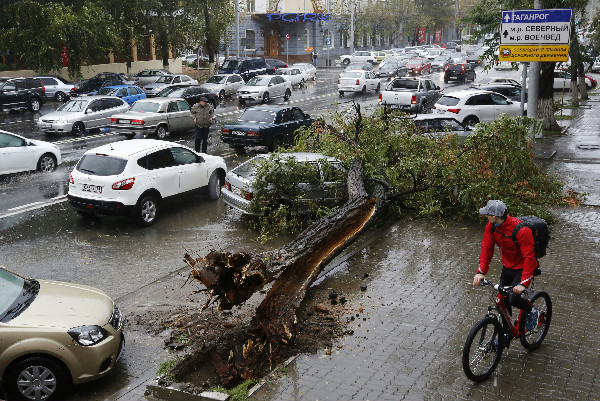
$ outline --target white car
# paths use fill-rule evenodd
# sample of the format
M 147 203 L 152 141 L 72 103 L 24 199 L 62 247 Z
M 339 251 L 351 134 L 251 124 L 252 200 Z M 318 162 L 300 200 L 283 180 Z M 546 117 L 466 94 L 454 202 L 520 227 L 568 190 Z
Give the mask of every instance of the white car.
M 251 101 L 262 101 L 262 103 L 269 103 L 271 99 L 281 97 L 286 101 L 290 98 L 292 91 L 292 87 L 290 82 L 285 80 L 282 76 L 276 75 L 259 75 L 252 78 L 243 86 L 238 90 L 237 95 L 239 102 L 243 103 L 248 100 Z
M 451 93 L 442 96 L 436 103 L 433 108 L 436 113 L 451 115 L 464 125 L 470 127 L 480 122 L 490 122 L 496 120 L 503 112 L 510 116 L 515 117 L 520 115 L 520 105 L 511 101 L 503 95 L 494 92 L 478 90 L 465 90 Z
M 593 62 L 591 66 L 591 72 L 600 72 L 600 57 L 596 57 Z
M 375 76 L 375 74 L 371 71 L 356 70 L 345 72 L 343 76 L 338 79 L 338 88 L 339 96 L 343 97 L 345 92 L 360 92 L 364 94 L 368 91 L 374 91 L 378 93 L 381 87 L 381 80 Z
M 493 76 L 491 77 L 487 77 L 481 80 L 477 83 L 476 84 L 472 84 L 472 86 L 484 85 L 493 84 L 506 84 L 518 86 L 520 87 L 521 86 L 521 82 L 511 78 L 501 77 L 497 77 Z
M 369 62 L 373 64 L 377 64 L 377 52 L 369 51 L 357 51 L 350 55 L 341 55 L 340 58 L 341 64 L 346 65 L 350 64 L 352 62 Z
M 160 76 L 157 80 L 150 84 L 144 86 L 144 90 L 146 93 L 147 97 L 155 96 L 163 89 L 168 86 L 177 85 L 198 85 L 198 81 L 189 77 L 189 76 L 182 74 L 172 74 L 168 75 L 164 75 Z
M 73 208 L 82 216 L 91 216 L 107 214 L 133 216 L 139 225 L 148 226 L 154 223 L 162 207 L 166 207 L 166 201 L 180 195 L 207 188 L 209 200 L 219 199 L 227 169 L 224 161 L 221 157 L 198 153 L 185 146 L 172 142 L 149 139 L 133 139 L 108 144 L 86 151 L 69 175 L 68 200 Z
M 313 64 L 309 63 L 296 63 L 291 66 L 291 68 L 297 68 L 299 69 L 307 75 L 308 79 L 315 81 L 316 79 L 316 73 L 317 69 L 316 68 Z
M 230 97 L 236 94 L 237 92 L 245 83 L 243 79 L 240 75 L 236 74 L 217 74 L 210 77 L 202 86 L 211 92 L 217 94 L 222 101 L 226 97 Z
M 0 174 L 8 174 L 26 171 L 38 170 L 44 172 L 54 171 L 61 162 L 61 153 L 59 148 L 55 145 L 47 142 L 36 140 L 26 138 L 6 131 L 0 130 Z
M 564 70 L 554 70 L 554 77 L 553 90 L 556 92 L 567 91 L 571 91 L 571 74 Z M 586 88 L 589 90 L 593 87 L 591 80 L 587 77 L 585 77 Z
M 281 68 L 276 70 L 275 75 L 281 75 L 283 78 L 291 83 L 292 87 L 297 86 L 300 88 L 304 87 L 305 84 L 308 79 L 308 77 L 306 73 L 297 68 L 292 67 L 288 68 Z
M 41 80 L 44 85 L 45 89 L 45 93 L 46 97 L 51 98 L 59 102 L 64 102 L 69 99 L 69 93 L 77 89 L 76 85 L 67 81 L 63 78 L 59 76 L 36 76 L 35 79 Z
M 55 111 L 41 116 L 37 121 L 37 126 L 44 132 L 49 134 L 70 133 L 76 136 L 80 136 L 84 134 L 86 130 L 109 126 L 110 120 L 114 114 L 126 112 L 129 108 L 129 104 L 119 97 L 95 95 L 95 96 L 78 97 L 70 100 L 63 104 Z

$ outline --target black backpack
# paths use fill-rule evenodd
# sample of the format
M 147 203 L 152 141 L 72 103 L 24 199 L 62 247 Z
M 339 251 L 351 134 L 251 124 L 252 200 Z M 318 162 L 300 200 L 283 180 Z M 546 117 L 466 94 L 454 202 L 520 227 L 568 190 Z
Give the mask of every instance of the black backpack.
M 511 238 L 518 248 L 517 234 L 520 229 L 524 227 L 529 227 L 532 231 L 535 247 L 534 251 L 536 259 L 542 258 L 546 253 L 547 246 L 550 239 L 550 234 L 548 226 L 545 220 L 536 216 L 524 216 L 520 217 L 517 217 L 521 222 L 517 224 L 513 230 Z M 500 233 L 504 237 L 508 237 Z

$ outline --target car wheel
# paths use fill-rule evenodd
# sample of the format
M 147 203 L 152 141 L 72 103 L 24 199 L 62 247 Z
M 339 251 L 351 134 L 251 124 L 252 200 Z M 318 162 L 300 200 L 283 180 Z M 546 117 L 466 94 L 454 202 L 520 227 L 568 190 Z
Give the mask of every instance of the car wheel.
M 304 79 L 302 79 L 299 85 L 299 88 L 304 88 L 305 84 Z
M 221 195 L 221 183 L 217 172 L 215 170 L 211 175 L 209 180 L 208 187 L 208 196 L 210 200 L 218 200 Z
M 9 399 L 30 401 L 35 400 L 43 400 L 48 401 L 60 399 L 62 395 L 71 384 L 69 379 L 69 375 L 63 366 L 51 359 L 40 357 L 30 357 L 19 362 L 7 370 L 7 384 L 9 393 L 14 397 Z
M 34 112 L 38 112 L 40 110 L 41 106 L 41 102 L 39 98 L 35 97 L 33 97 L 30 101 L 29 105 L 29 109 Z
M 365 95 L 367 90 L 366 89 L 366 85 L 364 86 L 363 87 L 361 91 L 361 94 L 364 95 Z
M 225 98 L 225 91 L 223 90 L 222 89 L 219 93 L 219 100 L 223 101 Z
M 289 100 L 290 96 L 291 98 L 291 93 L 290 89 L 286 89 L 286 91 L 284 95 L 284 99 L 285 101 Z
M 463 124 L 467 126 L 472 127 L 479 123 L 479 119 L 475 116 L 468 116 L 468 117 L 464 119 Z
M 344 97 L 344 92 L 343 91 L 339 91 L 339 97 L 342 98 Z
M 85 126 L 83 122 L 76 122 L 75 124 L 74 122 L 72 129 L 72 133 L 73 135 L 78 137 L 83 135 L 85 132 Z
M 65 93 L 61 92 L 57 92 L 55 95 L 55 100 L 59 102 L 65 102 L 67 99 L 67 95 Z
M 342 62 L 342 64 L 346 66 L 350 64 L 350 59 L 344 59 Z
M 165 139 L 168 134 L 168 132 L 165 125 L 163 124 L 164 125 L 159 125 L 156 130 L 156 135 L 157 139 L 161 140 Z
M 145 196 L 136 204 L 136 219 L 138 223 L 142 226 L 148 226 L 152 225 L 155 221 L 157 217 L 159 209 L 157 199 L 153 196 Z
M 42 155 L 39 160 L 37 164 L 37 170 L 41 172 L 50 172 L 55 170 L 57 166 L 57 162 L 56 158 L 53 154 L 47 153 L 43 155 Z
M 376 88 L 375 91 L 377 93 L 381 92 L 380 91 L 380 83 L 379 82 Z
M 268 92 L 266 92 L 263 94 L 263 98 L 262 101 L 264 104 L 268 104 L 270 101 L 270 96 Z
M 280 136 L 278 136 L 274 138 L 271 144 L 271 145 L 268 146 L 269 151 L 274 151 L 278 149 L 282 146 L 283 142 L 282 141 L 282 137 Z

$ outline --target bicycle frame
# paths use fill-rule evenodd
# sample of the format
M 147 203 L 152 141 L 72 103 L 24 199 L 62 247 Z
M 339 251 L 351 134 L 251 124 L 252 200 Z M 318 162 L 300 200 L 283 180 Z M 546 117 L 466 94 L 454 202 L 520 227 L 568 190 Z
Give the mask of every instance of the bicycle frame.
M 524 320 L 525 316 L 525 312 L 519 308 L 519 314 L 516 320 L 516 323 L 514 324 L 506 306 L 504 302 L 508 302 L 508 298 L 505 294 L 498 293 L 496 299 L 494 306 L 488 306 L 488 313 L 493 309 L 497 310 L 502 317 L 502 320 L 504 324 L 503 327 L 508 327 L 513 337 L 516 338 L 520 336 L 522 332 L 521 330 Z M 492 313 L 487 314 L 497 316 Z

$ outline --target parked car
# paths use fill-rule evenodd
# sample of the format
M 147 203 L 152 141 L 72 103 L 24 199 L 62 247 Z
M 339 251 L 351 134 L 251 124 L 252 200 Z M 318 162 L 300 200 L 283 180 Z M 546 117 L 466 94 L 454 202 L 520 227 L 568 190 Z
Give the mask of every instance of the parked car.
M 554 70 L 554 80 L 553 89 L 555 92 L 566 91 L 571 91 L 571 74 L 565 70 Z M 592 82 L 589 77 L 585 77 L 586 87 L 588 90 L 594 87 Z
M 503 112 L 510 116 L 515 117 L 520 115 L 520 106 L 514 103 L 504 96 L 497 93 L 470 89 L 472 90 L 458 91 L 442 96 L 434 106 L 435 112 L 453 116 L 465 126 L 473 126 L 480 122 L 490 122 L 496 120 Z
M 31 139 L 2 130 L 0 130 L 0 174 L 6 174 L 36 170 L 43 172 L 54 171 L 61 162 L 61 153 L 58 146 L 47 142 Z
M 78 86 L 69 92 L 69 97 L 72 99 L 77 97 L 86 96 L 92 96 L 96 94 L 102 87 L 111 86 L 124 85 L 126 84 L 125 80 L 112 78 L 106 79 L 100 78 L 98 79 L 94 78 L 83 82 Z
M 399 62 L 397 58 L 393 57 L 389 57 L 384 61 L 382 62 L 377 72 L 376 77 L 389 80 L 393 77 L 403 76 L 406 75 L 407 70 L 404 65 Z
M 300 88 L 304 87 L 305 84 L 308 79 L 306 73 L 297 68 L 292 67 L 290 68 L 280 68 L 274 73 L 283 77 L 283 78 L 291 83 L 292 87 L 297 86 Z
M 472 86 L 477 86 L 489 84 L 507 84 L 521 87 L 521 83 L 515 79 L 503 77 L 489 76 L 482 79 L 477 83 L 473 83 Z
M 145 69 L 133 75 L 134 80 L 134 84 L 138 86 L 143 87 L 146 85 L 153 83 L 161 76 L 166 75 L 170 75 L 170 72 L 163 69 Z
M 121 135 L 132 138 L 138 134 L 142 134 L 147 137 L 154 136 L 158 139 L 163 139 L 171 133 L 177 132 L 188 131 L 194 129 L 194 122 L 190 111 L 191 107 L 183 98 L 157 97 L 137 101 L 128 111 L 113 115 L 110 119 L 110 126 L 111 130 Z
M 209 200 L 219 199 L 227 168 L 222 157 L 198 153 L 187 147 L 174 142 L 140 139 L 111 143 L 86 151 L 69 176 L 68 200 L 73 208 L 83 216 L 107 215 L 120 215 L 133 216 L 139 225 L 149 226 L 156 222 L 162 208 L 170 201 L 181 195 L 207 188 Z
M 520 84 L 519 86 L 508 84 L 489 84 L 485 85 L 480 85 L 476 87 L 479 90 L 483 90 L 490 91 L 502 94 L 509 99 L 514 102 L 520 102 L 522 90 Z M 525 94 L 525 102 L 527 102 L 527 94 Z
M 20 78 L 0 77 L 0 110 L 4 111 L 28 109 L 34 112 L 38 112 L 44 103 L 45 93 L 45 89 L 41 80 L 32 78 Z
M 267 146 L 272 151 L 284 145 L 293 143 L 294 139 L 294 132 L 300 127 L 312 124 L 314 120 L 307 114 L 297 107 L 273 105 L 274 106 L 259 106 L 247 108 L 236 122 L 226 124 L 222 127 L 221 134 L 222 141 L 237 150 L 242 150 L 246 146 Z
M 275 71 L 276 71 L 281 68 L 287 68 L 288 64 L 282 61 L 277 59 L 276 59 L 269 58 L 265 59 L 266 64 Z
M 309 63 L 295 63 L 290 67 L 294 68 L 298 68 L 302 71 L 307 74 L 308 78 L 309 79 L 313 81 L 317 80 L 316 79 L 316 74 L 317 70 L 315 66 L 313 64 Z
M 245 83 L 243 79 L 240 75 L 236 74 L 217 74 L 210 77 L 202 86 L 211 92 L 217 94 L 220 100 L 224 100 L 226 97 L 230 97 L 236 94 L 238 89 L 242 87 Z
M 359 92 L 365 95 L 367 91 L 372 90 L 377 93 L 380 91 L 381 85 L 381 80 L 375 76 L 375 74 L 371 71 L 354 70 L 356 71 L 347 71 L 343 76 L 338 79 L 338 88 L 339 96 L 343 97 L 346 92 Z
M 341 64 L 346 65 L 350 64 L 352 62 L 369 62 L 373 64 L 377 64 L 377 56 L 376 52 L 370 51 L 357 51 L 350 55 L 341 55 L 340 58 Z
M 89 79 L 94 80 L 110 80 L 108 79 L 120 80 L 127 84 L 128 78 L 126 74 L 122 73 L 107 72 L 103 72 L 97 74 L 91 78 Z
M 174 85 L 165 88 L 158 93 L 156 97 L 159 98 L 165 97 L 172 98 L 183 98 L 188 103 L 190 107 L 199 102 L 201 97 L 206 97 L 209 103 L 216 109 L 219 103 L 219 96 L 210 91 L 203 86 L 193 85 L 195 86 L 178 85 Z
M 413 119 L 415 125 L 420 131 L 421 133 L 430 135 L 437 137 L 448 135 L 458 135 L 462 143 L 473 131 L 469 127 L 464 125 L 453 117 L 442 115 L 444 114 L 420 114 Z
M 303 195 L 299 201 L 293 205 L 301 212 L 309 211 L 309 201 L 322 205 L 331 206 L 344 200 L 347 196 L 347 190 L 345 182 L 346 173 L 337 159 L 316 153 L 282 153 L 276 156 L 281 162 L 282 167 L 286 160 L 291 158 L 301 163 L 305 163 L 315 171 L 314 176 L 319 184 L 302 183 L 299 185 Z M 258 155 L 233 169 L 227 174 L 222 192 L 224 203 L 245 214 L 257 214 L 255 209 L 250 206 L 253 199 L 258 163 L 270 163 L 269 155 Z M 280 203 L 288 203 L 296 200 L 285 198 L 280 200 Z M 271 205 L 275 208 L 279 205 Z
M 25 278 L 0 266 L 0 285 L 2 292 L 0 299 L 0 337 L 3 341 L 0 356 L 0 373 L 11 400 L 62 400 L 71 384 L 79 384 L 104 377 L 113 370 L 123 351 L 125 341 L 123 331 L 124 318 L 113 300 L 100 289 L 72 283 Z
M 36 76 L 35 79 L 39 79 L 43 83 L 45 90 L 45 96 L 48 98 L 53 99 L 59 102 L 63 102 L 69 99 L 69 94 L 72 90 L 76 90 L 77 88 L 75 84 L 69 82 L 63 78 L 59 76 Z
M 591 67 L 591 71 L 594 72 L 600 72 L 600 57 L 596 57 L 593 62 Z
M 220 67 L 218 71 L 219 74 L 239 74 L 246 82 L 250 79 L 258 75 L 262 75 L 273 74 L 275 71 L 275 67 L 268 65 L 264 58 L 254 57 L 231 57 L 226 59 Z
M 406 63 L 405 66 L 410 74 L 421 75 L 426 73 L 430 73 L 432 68 L 431 63 L 428 58 L 413 58 Z
M 466 63 L 453 63 L 448 65 L 444 71 L 444 83 L 447 83 L 452 80 L 456 80 L 465 83 L 469 80 L 474 81 L 476 78 L 476 74 L 473 65 L 465 62 Z
M 449 65 L 455 62 L 454 61 L 451 56 L 445 55 L 439 55 L 434 58 L 431 62 L 431 67 L 432 71 L 444 71 L 448 65 Z
M 143 89 L 137 86 L 133 85 L 117 85 L 115 86 L 109 86 L 101 88 L 97 93 L 97 95 L 115 96 L 120 98 L 127 102 L 130 106 L 138 100 L 147 98 Z
M 160 91 L 166 87 L 174 85 L 198 85 L 197 80 L 193 79 L 186 75 L 182 74 L 172 74 L 170 75 L 164 75 L 159 77 L 154 83 L 143 86 L 147 96 L 148 97 L 156 96 Z
M 87 96 L 78 98 L 72 99 L 63 104 L 55 111 L 41 116 L 37 121 L 37 125 L 43 132 L 51 134 L 56 133 L 71 133 L 75 136 L 80 136 L 84 134 L 86 130 L 109 126 L 110 122 L 110 118 L 115 114 L 124 112 L 129 109 L 129 105 L 123 100 L 119 98 L 110 96 Z
M 340 78 L 347 71 L 361 70 L 366 71 L 373 71 L 373 64 L 366 62 L 360 62 L 356 63 L 351 63 L 345 67 L 343 71 L 340 74 Z
M 243 86 L 238 90 L 237 95 L 239 102 L 243 103 L 246 101 L 261 101 L 264 103 L 269 103 L 271 99 L 281 97 L 286 101 L 290 98 L 292 91 L 291 83 L 287 81 L 280 76 L 261 75 L 253 77 Z

